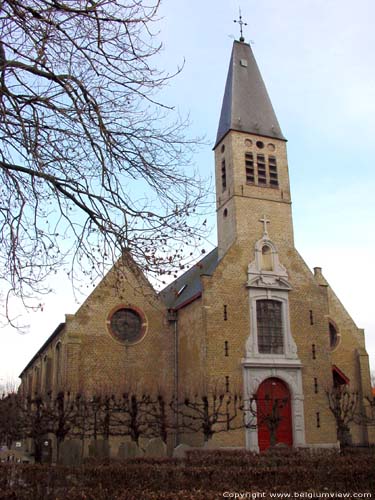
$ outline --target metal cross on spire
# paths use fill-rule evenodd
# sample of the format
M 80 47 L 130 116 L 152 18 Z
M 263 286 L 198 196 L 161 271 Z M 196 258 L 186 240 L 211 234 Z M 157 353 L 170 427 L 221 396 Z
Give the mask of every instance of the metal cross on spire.
M 243 42 L 245 41 L 245 39 L 243 35 L 243 26 L 247 26 L 247 23 L 242 20 L 242 15 L 240 7 L 239 10 L 239 20 L 234 20 L 234 22 L 239 24 L 240 26 L 240 41 Z

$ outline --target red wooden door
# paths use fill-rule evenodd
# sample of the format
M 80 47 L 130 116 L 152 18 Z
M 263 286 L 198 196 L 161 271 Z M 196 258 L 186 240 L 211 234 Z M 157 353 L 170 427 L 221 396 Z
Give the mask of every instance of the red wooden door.
M 258 437 L 258 441 L 260 452 L 271 446 L 271 440 L 274 444 L 283 443 L 289 446 L 293 444 L 292 430 L 290 393 L 286 384 L 278 378 L 268 378 L 259 387 L 256 395 L 257 403 Z

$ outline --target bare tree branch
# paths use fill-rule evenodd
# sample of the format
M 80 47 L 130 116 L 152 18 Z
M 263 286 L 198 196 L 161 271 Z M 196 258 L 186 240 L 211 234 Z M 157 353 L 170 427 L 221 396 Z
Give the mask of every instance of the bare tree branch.
M 205 230 L 196 217 L 206 199 L 201 181 L 188 165 L 197 141 L 185 137 L 186 122 L 172 117 L 173 109 L 157 100 L 157 93 L 174 76 L 157 70 L 152 63 L 161 48 L 151 28 L 157 17 L 159 1 L 147 6 L 143 0 L 63 0 L 4 0 L 0 16 L 0 178 L 2 185 L 0 201 L 0 239 L 2 247 L 0 262 L 0 279 L 27 304 L 29 298 L 50 290 L 45 286 L 47 277 L 63 267 L 73 277 L 82 272 L 88 279 L 94 280 L 126 251 L 143 271 L 154 276 L 173 273 L 200 243 Z

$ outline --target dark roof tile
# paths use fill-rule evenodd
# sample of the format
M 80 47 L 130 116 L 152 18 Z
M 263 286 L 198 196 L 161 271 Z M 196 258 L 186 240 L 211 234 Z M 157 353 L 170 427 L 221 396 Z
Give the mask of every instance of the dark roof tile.
M 199 296 L 202 291 L 201 275 L 212 275 L 218 263 L 218 250 L 217 247 L 198 262 L 191 268 L 169 285 L 161 291 L 159 295 L 166 305 L 168 309 L 177 309 L 194 298 Z

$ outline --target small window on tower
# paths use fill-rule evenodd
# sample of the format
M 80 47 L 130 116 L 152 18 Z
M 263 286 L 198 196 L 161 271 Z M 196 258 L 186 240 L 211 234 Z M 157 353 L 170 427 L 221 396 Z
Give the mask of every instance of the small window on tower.
M 269 163 L 269 172 L 270 182 L 270 186 L 277 187 L 278 187 L 279 183 L 278 182 L 278 176 L 277 169 L 276 158 L 272 156 L 271 155 L 268 159 Z
M 267 184 L 266 173 L 266 169 L 265 156 L 263 155 L 257 155 L 257 162 L 258 180 L 258 184 L 262 185 L 266 185 Z
M 253 154 L 252 152 L 249 152 L 245 153 L 245 158 L 246 178 L 246 183 L 250 184 L 254 183 L 255 179 L 254 172 L 254 163 Z
M 221 171 L 222 187 L 222 191 L 225 191 L 227 185 L 226 176 L 226 168 L 225 159 L 222 160 Z

